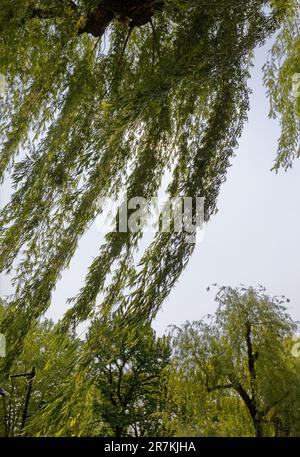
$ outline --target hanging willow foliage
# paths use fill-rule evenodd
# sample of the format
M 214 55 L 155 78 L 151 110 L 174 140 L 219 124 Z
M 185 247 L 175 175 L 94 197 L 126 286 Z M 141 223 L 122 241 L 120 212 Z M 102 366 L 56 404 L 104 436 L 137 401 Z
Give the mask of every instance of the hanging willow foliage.
M 299 0 L 290 5 L 289 13 L 285 17 L 280 31 L 272 48 L 269 60 L 265 66 L 265 82 L 268 89 L 268 93 L 271 103 L 270 115 L 275 118 L 279 114 L 281 127 L 281 134 L 278 146 L 278 155 L 273 168 L 277 170 L 281 167 L 287 169 L 291 167 L 294 159 L 300 157 L 300 3 Z
M 102 210 L 102 197 L 117 197 L 125 183 L 128 197 L 139 196 L 150 199 L 156 196 L 167 170 L 171 176 L 168 191 L 169 196 L 201 196 L 205 198 L 205 220 L 215 213 L 217 197 L 246 119 L 249 106 L 247 81 L 254 49 L 275 32 L 290 13 L 295 1 L 257 0 L 122 0 L 42 1 L 26 0 L 2 0 L 0 16 L 0 71 L 6 78 L 6 90 L 2 97 L 0 130 L 1 140 L 0 176 L 11 176 L 14 188 L 11 200 L 0 213 L 0 270 L 14 274 L 15 295 L 0 329 L 7 334 L 9 351 L 1 369 L 8 371 L 13 359 L 22 350 L 22 342 L 31 325 L 50 305 L 52 291 L 73 257 L 81 237 Z M 133 261 L 142 235 L 141 231 L 137 233 L 109 233 L 90 266 L 85 283 L 61 323 L 62 329 L 91 317 L 101 295 L 102 313 L 118 307 L 132 316 L 147 320 L 154 316 L 188 262 L 194 248 L 181 233 L 158 233 L 143 255 L 138 267 Z

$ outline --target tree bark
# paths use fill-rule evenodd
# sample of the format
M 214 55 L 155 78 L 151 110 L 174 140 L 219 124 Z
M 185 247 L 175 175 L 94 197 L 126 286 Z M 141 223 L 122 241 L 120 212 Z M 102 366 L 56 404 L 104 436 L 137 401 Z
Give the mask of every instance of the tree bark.
M 97 7 L 88 12 L 85 25 L 77 31 L 79 35 L 87 33 L 99 38 L 103 35 L 106 29 L 115 18 L 121 22 L 125 21 L 129 23 L 130 28 L 140 27 L 150 22 L 155 12 L 162 9 L 165 0 L 108 0 L 100 2 Z M 20 26 L 23 26 L 26 21 L 36 18 L 43 20 L 48 19 L 53 19 L 59 17 L 63 17 L 64 13 L 64 9 L 50 8 L 33 8 L 28 11 L 25 19 L 21 21 Z M 69 4 L 75 14 L 80 14 L 76 4 L 71 0 Z
M 258 437 L 263 437 L 263 427 L 261 418 L 260 418 L 258 413 L 257 412 L 253 418 L 252 416 L 253 423 L 255 430 L 255 436 Z

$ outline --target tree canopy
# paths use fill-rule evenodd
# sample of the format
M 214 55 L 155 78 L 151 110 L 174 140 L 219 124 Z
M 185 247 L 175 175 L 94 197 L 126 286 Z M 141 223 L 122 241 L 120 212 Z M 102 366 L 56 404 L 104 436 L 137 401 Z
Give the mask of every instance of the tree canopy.
M 23 373 L 32 363 L 37 367 L 29 407 L 30 412 L 25 428 L 21 430 L 21 421 L 24 404 L 26 379 L 22 378 L 12 379 L 2 385 L 10 396 L 0 398 L 0 435 L 11 436 L 22 434 L 33 436 L 161 436 L 166 432 L 167 423 L 163 420 L 167 406 L 167 371 L 171 356 L 170 339 L 166 336 L 158 338 L 149 325 L 142 333 L 135 330 L 129 332 L 124 328 L 122 332 L 118 331 L 120 316 L 104 321 L 94 320 L 89 331 L 88 343 L 80 342 L 72 333 L 64 337 L 67 344 L 54 345 L 55 329 L 52 323 L 46 320 L 37 323 L 34 330 L 31 330 L 25 339 L 24 348 L 13 368 L 13 373 Z
M 2 96 L 0 129 L 1 141 L 0 177 L 11 176 L 14 189 L 11 200 L 0 213 L 0 270 L 14 275 L 15 294 L 2 326 L 7 332 L 8 354 L 4 362 L 3 372 L 8 371 L 16 355 L 21 351 L 24 338 L 31 326 L 49 307 L 52 293 L 62 273 L 69 265 L 81 237 L 102 210 L 102 197 L 118 197 L 125 185 L 129 197 L 141 196 L 149 200 L 157 195 L 167 171 L 170 177 L 167 192 L 169 196 L 200 196 L 205 198 L 205 220 L 216 212 L 217 197 L 246 120 L 249 107 L 249 89 L 247 83 L 254 50 L 277 31 L 281 31 L 280 42 L 286 45 L 274 47 L 272 64 L 265 74 L 274 111 L 282 114 L 283 132 L 278 161 L 285 166 L 298 154 L 298 118 L 291 103 L 285 105 L 286 94 L 292 92 L 292 72 L 297 70 L 299 62 L 297 27 L 299 0 L 232 0 L 220 1 L 178 0 L 91 0 L 65 1 L 2 0 L 0 16 L 0 73 L 5 76 L 5 90 Z M 172 288 L 193 252 L 195 246 L 186 242 L 183 233 L 157 233 L 137 266 L 134 257 L 143 233 L 142 229 L 135 233 L 108 233 L 91 264 L 84 285 L 75 298 L 62 323 L 63 329 L 91 317 L 96 307 L 105 315 L 113 308 L 126 309 L 132 317 L 151 320 Z M 283 56 L 286 62 L 283 66 L 272 67 Z
M 36 370 L 25 428 L 21 429 L 21 422 L 25 401 L 26 378 L 13 378 L 0 385 L 9 396 L 0 395 L 0 436 L 13 436 L 21 434 L 28 436 L 226 436 L 300 436 L 300 366 L 299 349 L 295 347 L 297 323 L 288 315 L 285 297 L 269 297 L 263 288 L 254 289 L 221 287 L 216 297 L 218 307 L 215 314 L 194 322 L 187 322 L 179 327 L 174 327 L 170 334 L 158 338 L 149 325 L 142 329 L 121 327 L 121 315 L 92 322 L 85 342 L 78 340 L 72 332 L 65 336 L 66 345 L 53 344 L 54 324 L 46 320 L 38 321 L 25 339 L 23 351 L 13 365 L 12 374 L 25 373 L 34 363 Z M 4 309 L 0 304 L 0 321 Z
M 164 436 L 165 431 L 162 421 L 162 416 L 166 402 L 166 391 L 164 384 L 164 369 L 168 366 L 171 355 L 171 348 L 167 337 L 157 338 L 154 331 L 150 328 L 146 328 L 138 338 L 133 343 L 131 333 L 126 331 L 121 336 L 118 331 L 119 321 L 110 320 L 106 322 L 94 322 L 90 331 L 95 333 L 98 345 L 95 349 L 95 359 L 91 371 L 91 377 L 95 379 L 96 388 L 99 392 L 99 396 L 95 403 L 95 413 L 108 427 L 106 433 L 112 433 L 116 436 Z
M 176 376 L 175 390 L 177 384 L 178 421 L 184 433 L 223 436 L 299 436 L 300 415 L 298 390 L 299 382 L 299 360 L 293 356 L 291 342 L 298 325 L 287 313 L 285 297 L 269 297 L 263 288 L 254 289 L 221 287 L 216 297 L 218 308 L 214 316 L 208 316 L 202 320 L 186 324 L 179 328 L 175 328 L 174 341 Z

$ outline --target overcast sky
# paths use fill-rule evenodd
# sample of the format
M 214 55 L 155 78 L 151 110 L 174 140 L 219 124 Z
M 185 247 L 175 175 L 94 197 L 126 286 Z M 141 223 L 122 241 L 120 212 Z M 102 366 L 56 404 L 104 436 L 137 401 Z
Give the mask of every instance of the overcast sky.
M 182 323 L 186 320 L 196 320 L 215 310 L 214 296 L 217 290 L 206 291 L 207 286 L 213 283 L 236 286 L 242 283 L 248 286 L 264 285 L 270 295 L 283 294 L 291 299 L 289 311 L 293 317 L 300 320 L 300 245 L 299 241 L 300 227 L 300 161 L 294 163 L 294 168 L 286 172 L 282 171 L 276 174 L 270 170 L 275 158 L 279 128 L 276 121 L 268 119 L 268 103 L 262 83 L 261 67 L 265 63 L 268 46 L 256 51 L 256 59 L 250 86 L 253 90 L 249 120 L 246 126 L 236 155 L 229 170 L 226 183 L 222 186 L 218 203 L 219 212 L 207 225 L 202 243 L 197 245 L 195 252 L 188 266 L 159 313 L 154 325 L 155 329 L 160 333 L 164 332 L 168 325 Z M 66 299 L 75 295 L 83 281 L 88 266 L 98 251 L 100 239 L 99 233 L 94 225 L 88 233 L 82 238 L 78 252 L 72 262 L 69 270 L 65 272 L 53 296 L 53 304 L 47 314 L 55 319 L 60 318 L 66 309 Z M 8 278 L 1 278 L 1 294 L 5 295 L 11 292 Z M 6 186 L 2 192 L 8 191 Z M 2 194 L 2 202 L 6 199 Z

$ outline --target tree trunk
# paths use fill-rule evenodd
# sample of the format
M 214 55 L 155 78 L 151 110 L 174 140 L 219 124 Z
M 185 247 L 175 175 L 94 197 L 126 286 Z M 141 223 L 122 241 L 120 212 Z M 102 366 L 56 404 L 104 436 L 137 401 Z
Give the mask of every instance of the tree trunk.
M 258 437 L 263 437 L 263 430 L 262 423 L 261 419 L 256 416 L 252 418 L 254 427 L 255 429 L 255 436 Z
M 98 38 L 102 36 L 114 18 L 122 22 L 127 22 L 131 28 L 140 27 L 150 22 L 156 11 L 161 10 L 164 4 L 164 0 L 99 0 L 99 4 L 89 11 L 85 19 L 85 25 L 78 30 L 78 34 L 88 33 Z M 42 8 L 36 7 L 28 10 L 25 18 L 20 21 L 20 26 L 24 25 L 27 20 L 37 18 L 43 20 L 59 18 L 63 18 L 65 13 L 64 8 L 60 10 L 56 8 Z M 71 0 L 67 4 L 73 10 L 74 14 L 78 13 L 77 5 Z M 15 17 L 13 9 L 9 18 Z

